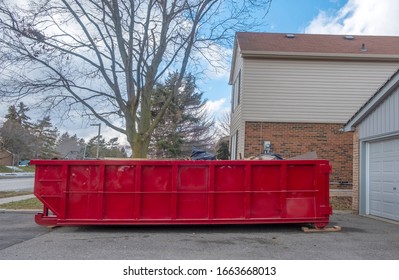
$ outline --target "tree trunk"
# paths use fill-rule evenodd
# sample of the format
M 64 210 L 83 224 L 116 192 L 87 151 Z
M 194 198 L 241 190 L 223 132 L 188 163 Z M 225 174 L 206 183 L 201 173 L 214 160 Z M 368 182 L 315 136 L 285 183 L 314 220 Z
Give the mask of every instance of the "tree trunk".
M 136 141 L 134 143 L 130 143 L 133 152 L 132 155 L 133 158 L 147 158 L 149 145 L 149 141 L 145 141 L 147 140 L 140 138 L 142 137 L 138 137 Z
M 132 151 L 132 158 L 147 158 L 150 140 L 150 138 L 149 138 L 137 131 L 134 117 L 126 117 L 126 131 L 127 139 L 131 147 Z

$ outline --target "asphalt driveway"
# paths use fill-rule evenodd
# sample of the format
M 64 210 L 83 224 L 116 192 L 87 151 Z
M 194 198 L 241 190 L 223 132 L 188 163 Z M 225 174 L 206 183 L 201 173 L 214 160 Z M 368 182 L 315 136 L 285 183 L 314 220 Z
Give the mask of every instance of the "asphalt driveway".
M 342 232 L 320 233 L 305 233 L 301 231 L 300 225 L 273 225 L 207 226 L 120 226 L 60 227 L 52 229 L 35 225 L 33 218 L 34 214 L 30 212 L 8 212 L 0 212 L 0 259 L 6 260 L 57 259 L 115 259 L 119 260 L 140 259 L 249 259 L 295 260 L 302 259 L 340 260 L 363 259 L 399 259 L 399 224 L 374 219 L 346 213 L 337 213 L 332 216 L 330 226 L 337 225 L 342 227 Z

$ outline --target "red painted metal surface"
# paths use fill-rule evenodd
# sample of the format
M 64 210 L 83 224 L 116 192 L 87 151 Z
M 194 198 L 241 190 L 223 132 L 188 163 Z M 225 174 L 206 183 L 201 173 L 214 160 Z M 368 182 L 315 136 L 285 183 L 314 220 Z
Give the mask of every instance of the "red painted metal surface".
M 327 226 L 331 212 L 329 201 L 329 180 L 330 166 L 327 160 L 218 161 L 92 160 L 88 161 L 66 160 L 34 160 L 30 162 L 36 166 L 34 193 L 43 204 L 43 213 L 36 214 L 35 221 L 41 225 L 101 225 L 208 224 L 286 223 L 312 223 L 319 227 Z

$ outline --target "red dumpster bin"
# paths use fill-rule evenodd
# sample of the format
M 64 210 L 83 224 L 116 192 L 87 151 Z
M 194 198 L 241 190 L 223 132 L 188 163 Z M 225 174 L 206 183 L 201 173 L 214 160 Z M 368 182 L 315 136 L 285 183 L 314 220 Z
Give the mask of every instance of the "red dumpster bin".
M 325 227 L 329 222 L 329 217 L 332 212 L 329 203 L 329 175 L 331 168 L 327 160 L 215 161 L 150 160 L 31 160 L 36 167 L 34 194 L 43 204 L 43 212 L 35 216 L 36 223 L 43 225 L 143 225 L 168 224 L 227 224 L 312 223 L 318 227 Z

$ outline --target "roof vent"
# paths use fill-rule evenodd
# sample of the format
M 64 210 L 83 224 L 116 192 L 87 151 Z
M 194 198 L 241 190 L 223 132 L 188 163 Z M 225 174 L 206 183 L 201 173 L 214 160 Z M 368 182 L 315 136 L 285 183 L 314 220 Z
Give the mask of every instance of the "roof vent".
M 349 40 L 354 40 L 354 36 L 350 35 L 346 35 L 345 34 L 344 39 Z
M 363 52 L 366 52 L 367 50 L 365 43 L 362 43 L 360 50 Z
M 289 39 L 295 38 L 295 34 L 289 33 L 291 34 L 286 34 L 285 37 L 287 38 L 291 38 Z

